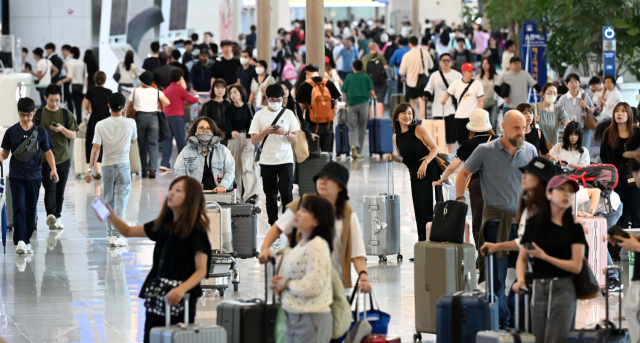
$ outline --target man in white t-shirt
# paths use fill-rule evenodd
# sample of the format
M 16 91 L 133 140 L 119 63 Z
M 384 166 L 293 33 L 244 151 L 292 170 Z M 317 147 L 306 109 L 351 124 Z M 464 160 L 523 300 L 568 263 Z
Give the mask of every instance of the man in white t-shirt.
M 36 71 L 29 70 L 27 69 L 23 70 L 24 73 L 28 73 L 33 75 L 36 83 L 43 85 L 49 85 L 51 82 L 52 74 L 57 74 L 59 71 L 52 62 L 42 56 L 44 52 L 41 48 L 35 48 L 32 53 L 36 62 Z M 41 88 L 37 88 L 40 94 L 41 105 L 43 108 L 46 104 L 45 96 L 46 86 Z
M 448 151 L 452 152 L 455 146 L 455 108 L 451 99 L 447 100 L 444 105 L 440 105 L 440 101 L 447 92 L 450 85 L 457 79 L 462 78 L 462 74 L 451 68 L 452 59 L 449 53 L 441 53 L 439 62 L 441 69 L 431 74 L 429 81 L 425 89 L 425 96 L 434 103 L 432 113 L 434 119 L 444 119 L 445 125 L 445 135 Z
M 507 40 L 505 44 L 505 50 L 503 53 L 501 66 L 504 72 L 510 71 L 511 67 L 510 69 L 511 58 L 515 56 L 515 51 L 516 47 L 515 42 L 511 40 Z
M 474 82 L 474 71 L 476 68 L 470 63 L 464 63 L 461 68 L 463 78 L 453 81 L 441 100 L 440 104 L 444 106 L 451 96 L 456 99 L 455 126 L 455 136 L 459 146 L 465 141 L 469 139 L 470 131 L 466 128 L 469 121 L 469 114 L 473 109 L 478 108 L 482 109 L 484 104 L 484 90 L 481 82 Z
M 301 129 L 296 116 L 292 111 L 282 108 L 284 90 L 278 83 L 268 86 L 265 93 L 268 99 L 269 106 L 257 112 L 252 121 L 249 131 L 251 135 L 251 143 L 260 145 L 262 149 L 259 161 L 263 183 L 263 188 L 266 198 L 266 203 L 269 225 L 273 225 L 278 220 L 278 210 L 277 197 L 279 191 L 283 208 L 293 200 L 292 192 L 293 184 L 293 169 L 294 157 L 292 143 L 296 143 L 298 139 L 297 132 Z
M 126 99 L 121 93 L 113 93 L 109 100 L 109 107 L 111 111 L 111 117 L 100 121 L 96 124 L 90 160 L 90 165 L 85 178 L 87 183 L 91 183 L 93 170 L 99 156 L 101 145 L 103 149 L 102 172 L 102 181 L 104 192 L 104 202 L 110 205 L 115 213 L 120 217 L 124 219 L 131 188 L 131 175 L 129 159 L 129 153 L 132 143 L 138 138 L 135 120 L 125 117 L 126 107 L 125 109 Z M 107 220 L 107 242 L 110 247 L 127 246 L 127 241 L 114 230 L 111 223 Z

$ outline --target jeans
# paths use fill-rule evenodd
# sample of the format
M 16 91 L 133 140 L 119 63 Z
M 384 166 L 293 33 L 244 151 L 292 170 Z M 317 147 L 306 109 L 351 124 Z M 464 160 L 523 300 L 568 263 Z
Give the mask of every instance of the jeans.
M 498 131 L 497 130 L 496 126 L 497 122 L 497 106 L 496 104 L 492 105 L 492 106 L 484 108 L 489 114 L 490 116 L 490 122 L 492 126 L 494 132 Z
M 555 343 L 562 343 L 567 342 L 567 337 L 571 329 L 573 329 L 575 320 L 577 303 L 575 288 L 572 277 L 563 277 L 565 278 L 543 279 L 534 279 L 531 303 L 531 314 L 532 332 L 536 339 L 536 342 Z
M 171 160 L 172 153 L 173 139 L 175 138 L 178 151 L 178 155 L 186 145 L 184 120 L 183 116 L 167 116 L 167 121 L 169 125 L 172 135 L 173 136 L 164 141 L 162 152 L 162 157 L 161 166 L 169 168 Z
M 136 121 L 137 127 L 139 152 L 141 160 L 141 167 L 143 172 L 147 172 L 149 169 L 156 170 L 158 163 L 158 150 L 159 128 L 158 120 L 156 112 L 138 112 Z
M 493 291 L 499 299 L 498 303 L 500 318 L 499 323 L 508 328 L 510 314 L 505 290 L 507 271 L 509 264 L 510 257 L 504 257 L 498 258 L 494 258 L 493 273 Z M 484 238 L 486 242 L 496 243 L 499 223 L 497 220 L 493 220 L 486 223 L 484 229 Z M 517 235 L 518 224 L 512 224 L 509 236 L 509 240 L 513 240 Z M 489 260 L 485 258 L 486 264 Z
M 62 209 L 63 209 L 64 195 L 70 169 L 70 165 L 71 159 L 56 165 L 56 167 L 59 179 L 56 184 L 53 179 L 50 178 L 51 169 L 46 161 L 42 163 L 42 185 L 45 191 L 44 200 L 47 215 L 53 215 L 57 218 L 60 218 Z
M 81 91 L 77 92 L 73 92 L 72 94 L 68 95 L 73 101 L 75 110 L 76 121 L 79 126 L 82 122 L 83 120 L 83 113 L 82 104 L 84 97 L 84 93 L 83 95 Z
M 110 205 L 117 216 L 124 220 L 126 209 L 130 194 L 131 188 L 131 175 L 129 162 L 120 164 L 106 166 L 102 166 L 102 180 L 104 196 L 104 202 Z M 107 221 L 107 237 L 113 236 L 115 232 L 110 221 Z
M 349 141 L 351 145 L 356 147 L 359 154 L 361 155 L 366 133 L 366 129 L 369 116 L 369 101 L 364 103 L 347 107 L 347 125 L 349 129 Z
M 273 225 L 278 220 L 278 206 L 277 201 L 278 191 L 280 194 L 283 212 L 286 210 L 286 205 L 290 203 L 293 199 L 292 193 L 293 183 L 293 163 L 285 163 L 287 164 L 273 165 L 260 165 L 261 169 L 261 175 L 263 182 L 263 189 L 266 199 L 266 203 L 269 225 Z
M 15 246 L 22 240 L 26 244 L 30 244 L 30 238 L 35 230 L 37 207 L 39 192 L 42 180 L 40 179 L 33 180 L 21 179 L 10 177 L 9 180 L 11 190 L 13 210 L 13 224 L 14 228 L 13 239 Z
M 330 341 L 333 328 L 333 318 L 331 312 L 303 313 L 299 313 L 287 312 L 285 309 L 286 319 L 286 330 L 285 343 L 324 343 Z
M 591 151 L 591 144 L 592 130 L 588 130 L 585 128 L 582 129 L 583 135 L 582 134 L 583 143 L 583 147 L 587 148 L 587 150 Z
M 37 88 L 38 91 L 40 96 L 41 103 L 41 107 L 42 107 L 46 106 L 46 102 L 45 97 L 46 88 Z

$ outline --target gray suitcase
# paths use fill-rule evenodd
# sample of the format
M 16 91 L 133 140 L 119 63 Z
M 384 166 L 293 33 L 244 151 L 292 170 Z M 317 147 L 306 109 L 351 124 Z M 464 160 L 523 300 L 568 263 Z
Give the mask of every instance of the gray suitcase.
M 152 328 L 149 339 L 151 343 L 227 343 L 227 332 L 222 326 L 207 324 L 188 324 L 189 302 L 189 294 L 185 294 L 183 298 L 185 302 L 185 312 L 184 322 L 176 325 L 170 325 L 170 306 L 165 306 L 166 311 L 165 318 L 165 327 L 158 327 Z
M 320 152 L 320 140 L 316 138 L 316 141 L 310 141 L 310 156 L 303 162 L 297 164 L 298 174 L 299 195 L 301 198 L 303 194 L 316 194 L 316 186 L 313 177 L 327 164 L 332 161 L 332 153 L 324 152 Z M 315 148 L 312 148 L 311 145 L 315 145 Z
M 233 249 L 236 254 L 236 257 L 244 259 L 256 257 L 260 254 L 257 249 L 257 228 L 258 216 L 261 212 L 260 208 L 252 204 L 245 203 L 225 204 L 219 204 L 223 209 L 227 208 L 231 209 L 232 228 L 232 241 Z
M 416 243 L 414 247 L 414 270 L 415 308 L 415 321 L 417 333 L 426 333 L 435 334 L 437 326 L 437 300 L 446 294 L 461 291 L 475 289 L 477 285 L 475 265 L 476 253 L 474 245 L 470 244 L 459 244 L 426 241 Z
M 207 202 L 215 202 L 221 204 L 236 204 L 237 200 L 236 196 L 237 190 L 233 189 L 223 194 L 220 194 L 216 192 L 208 190 L 203 191 L 204 193 L 206 203 Z
M 387 162 L 388 184 L 388 192 L 363 197 L 363 235 L 366 248 L 366 254 L 378 256 L 380 262 L 387 262 L 387 255 L 397 255 L 398 262 L 403 260 L 400 249 L 400 200 L 399 195 L 395 194 L 393 182 L 393 162 Z
M 527 293 L 525 293 L 524 300 L 524 317 L 525 329 L 523 332 L 520 327 L 514 330 L 514 329 L 493 331 L 484 331 L 478 332 L 476 339 L 476 343 L 535 343 L 536 341 L 534 335 L 530 333 L 529 322 L 529 297 Z M 516 297 L 515 301 L 516 305 L 516 321 L 518 327 L 520 322 L 519 318 L 521 314 L 519 307 L 519 294 L 516 293 Z

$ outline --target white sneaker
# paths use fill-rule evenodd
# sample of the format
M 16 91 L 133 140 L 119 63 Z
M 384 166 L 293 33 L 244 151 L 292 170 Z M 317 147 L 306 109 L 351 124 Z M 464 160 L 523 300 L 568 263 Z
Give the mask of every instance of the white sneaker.
M 56 226 L 58 230 L 64 229 L 64 226 L 61 220 L 61 218 L 57 218 L 56 221 L 55 227 Z
M 17 267 L 19 272 L 24 272 L 26 269 L 27 263 L 32 261 L 32 256 L 19 256 L 15 258 L 15 263 Z
M 57 220 L 55 216 L 53 215 L 48 215 L 46 221 L 46 225 L 48 225 L 50 230 L 56 230 L 58 229 L 56 225 Z
M 24 242 L 25 241 L 19 241 L 17 247 L 16 245 L 15 253 L 18 254 L 24 254 L 26 250 L 26 246 Z
M 113 246 L 118 247 L 123 247 L 127 246 L 128 243 L 125 237 L 121 236 L 117 236 L 114 241 L 113 244 Z
M 26 244 L 25 253 L 26 254 L 34 254 L 34 251 L 32 246 L 30 245 L 32 244 Z

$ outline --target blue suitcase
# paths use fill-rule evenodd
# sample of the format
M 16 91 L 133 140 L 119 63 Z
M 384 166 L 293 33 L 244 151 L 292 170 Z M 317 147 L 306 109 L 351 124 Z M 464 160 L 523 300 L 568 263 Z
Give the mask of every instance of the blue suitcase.
M 393 130 L 391 118 L 377 118 L 376 108 L 377 102 L 376 100 L 372 100 L 370 105 L 374 109 L 373 114 L 373 118 L 369 119 L 367 127 L 369 131 L 369 148 L 370 156 L 374 154 L 379 154 L 381 158 L 385 154 L 393 153 Z
M 343 153 L 348 156 L 351 152 L 350 153 L 349 134 L 349 129 L 346 123 L 347 117 L 346 119 L 347 113 L 346 107 L 339 110 L 338 117 L 338 126 L 336 124 L 334 138 L 335 136 L 335 141 L 336 157 L 340 157 Z
M 490 291 L 493 287 L 493 262 L 494 256 L 490 255 L 488 261 L 488 268 L 485 268 L 485 272 L 486 288 L 488 292 L 482 292 L 478 290 L 470 291 L 464 291 L 446 294 L 438 300 L 437 307 L 437 321 L 436 325 L 437 335 L 437 343 L 460 342 L 475 343 L 477 333 L 481 331 L 494 330 L 499 330 L 499 307 L 494 294 Z

